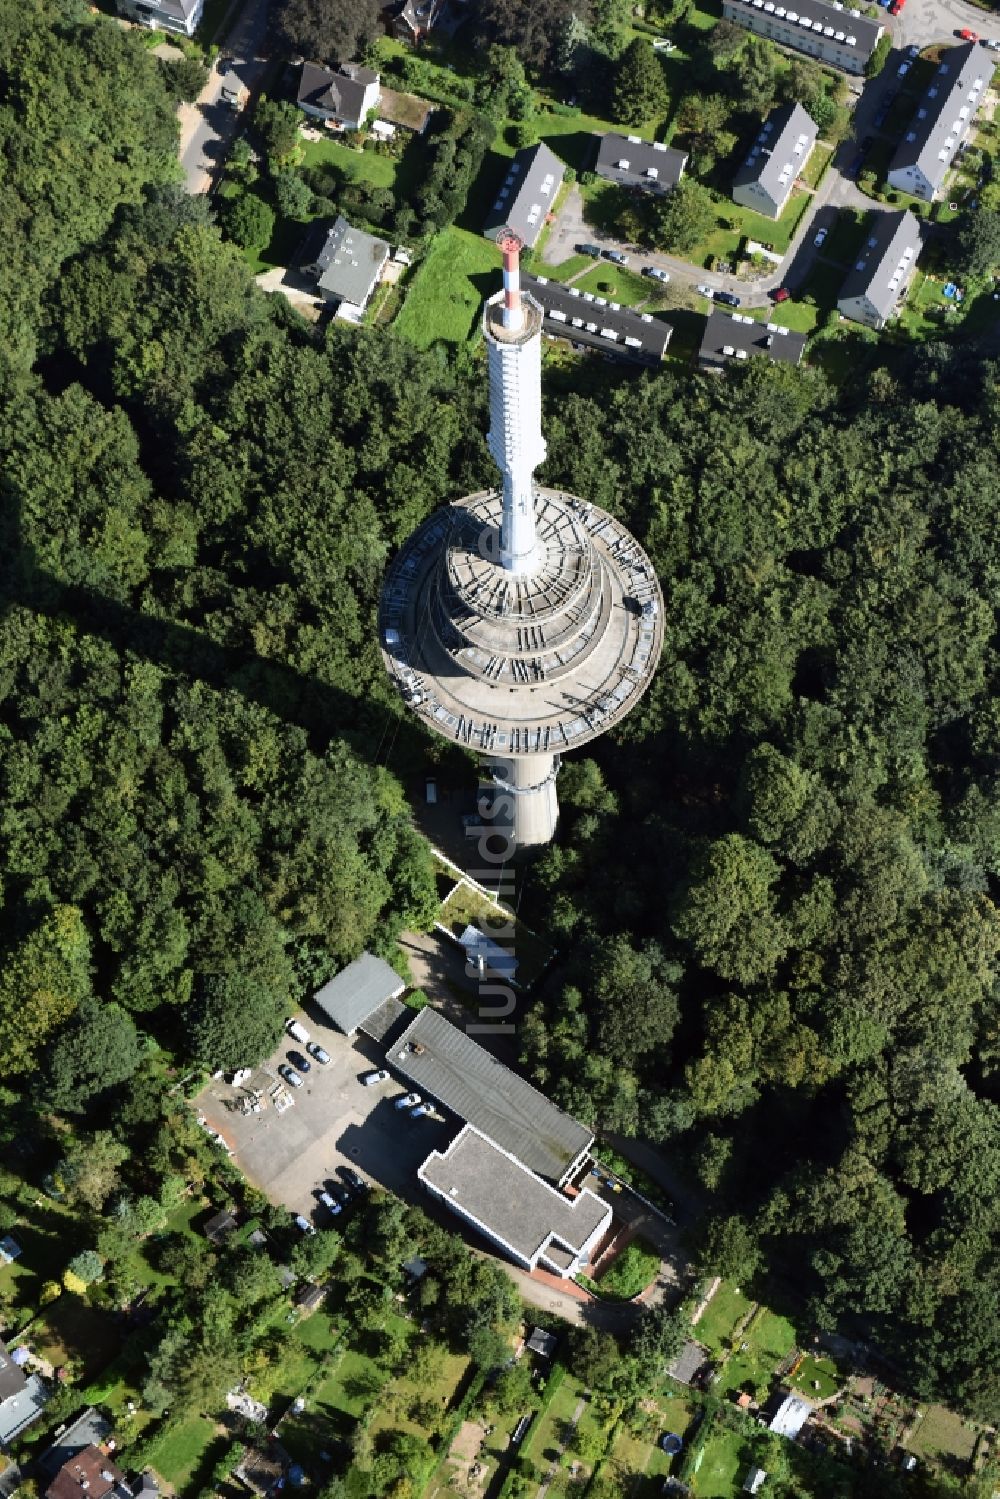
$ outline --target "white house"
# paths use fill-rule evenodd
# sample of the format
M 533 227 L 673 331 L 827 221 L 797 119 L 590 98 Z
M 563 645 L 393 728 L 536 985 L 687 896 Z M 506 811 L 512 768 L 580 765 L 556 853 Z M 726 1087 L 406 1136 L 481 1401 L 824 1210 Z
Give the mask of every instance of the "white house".
M 373 110 L 378 108 L 380 97 L 380 77 L 374 70 L 357 63 L 346 63 L 336 72 L 316 63 L 303 62 L 297 97 L 298 106 L 307 114 L 347 129 L 358 129 Z

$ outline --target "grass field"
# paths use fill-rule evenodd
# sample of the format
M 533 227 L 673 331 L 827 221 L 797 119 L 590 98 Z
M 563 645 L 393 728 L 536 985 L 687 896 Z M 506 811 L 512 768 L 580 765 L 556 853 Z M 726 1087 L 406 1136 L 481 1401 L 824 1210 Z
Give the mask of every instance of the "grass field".
M 693 1335 L 713 1351 L 718 1352 L 732 1335 L 736 1327 L 750 1311 L 752 1303 L 738 1288 L 724 1280 L 719 1286 L 693 1331 Z
M 146 1454 L 149 1465 L 176 1489 L 183 1487 L 200 1466 L 217 1434 L 217 1429 L 214 1423 L 201 1416 L 195 1416 L 174 1424 L 168 1424 L 160 1434 L 152 1440 Z
M 744 1435 L 715 1425 L 705 1439 L 699 1466 L 690 1479 L 691 1491 L 701 1499 L 731 1499 L 739 1493 L 740 1480 L 748 1466 L 744 1455 L 748 1442 Z
M 303 167 L 332 166 L 348 180 L 367 182 L 380 187 L 392 187 L 395 183 L 400 163 L 394 157 L 368 149 L 359 151 L 335 139 L 324 137 L 317 141 L 305 141 L 303 149 Z
M 400 334 L 418 347 L 426 349 L 438 342 L 455 345 L 464 343 L 477 331 L 483 300 L 487 292 L 495 289 L 501 257 L 494 243 L 453 225 L 436 236 L 426 257 L 415 273 L 395 326 Z
M 908 1449 L 920 1456 L 934 1460 L 956 1459 L 967 1462 L 972 1456 L 976 1439 L 976 1430 L 957 1414 L 941 1406 L 933 1405 L 927 1408 L 916 1429 L 907 1444 Z
M 640 306 L 645 310 L 656 310 L 664 304 L 664 288 L 662 283 L 606 262 L 594 267 L 574 282 L 574 286 L 618 302 L 623 306 L 634 307 Z
M 843 1382 L 836 1365 L 829 1358 L 819 1358 L 810 1354 L 805 1357 L 795 1375 L 788 1379 L 789 1387 L 798 1391 L 814 1402 L 822 1401 L 835 1394 Z
M 718 1386 L 720 1395 L 734 1395 L 747 1385 L 752 1385 L 758 1393 L 763 1393 L 770 1382 L 774 1369 L 795 1347 L 795 1334 L 790 1322 L 770 1310 L 761 1308 L 741 1336 L 740 1344 L 726 1363 Z

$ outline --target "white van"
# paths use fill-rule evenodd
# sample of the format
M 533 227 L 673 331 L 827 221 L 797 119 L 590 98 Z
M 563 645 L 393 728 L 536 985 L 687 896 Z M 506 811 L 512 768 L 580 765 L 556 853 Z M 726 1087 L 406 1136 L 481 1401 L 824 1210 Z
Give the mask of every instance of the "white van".
M 310 1034 L 303 1025 L 294 1019 L 291 1019 L 286 1022 L 286 1029 L 288 1034 L 294 1039 L 303 1044 L 307 1044 L 311 1039 Z

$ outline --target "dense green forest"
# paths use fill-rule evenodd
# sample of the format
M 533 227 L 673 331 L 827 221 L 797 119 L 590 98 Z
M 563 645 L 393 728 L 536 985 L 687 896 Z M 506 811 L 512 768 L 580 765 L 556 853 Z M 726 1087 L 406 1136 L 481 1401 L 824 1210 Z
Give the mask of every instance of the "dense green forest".
M 634 377 L 581 365 L 547 380 L 547 478 L 622 515 L 654 556 L 667 602 L 666 651 L 653 691 L 619 736 L 563 770 L 561 835 L 524 878 L 521 908 L 570 955 L 521 1022 L 527 1065 L 562 1104 L 609 1130 L 646 1137 L 695 1167 L 710 1204 L 697 1247 L 704 1263 L 748 1279 L 765 1266 L 794 1267 L 819 1324 L 841 1322 L 886 1346 L 913 1385 L 993 1419 L 1000 1403 L 1000 1281 L 996 878 L 1000 875 L 996 621 L 998 579 L 996 370 L 935 345 L 835 389 L 814 371 L 755 366 L 722 383 L 666 371 Z M 441 500 L 489 482 L 482 364 L 414 353 L 387 330 L 315 332 L 254 288 L 244 261 L 177 186 L 169 80 L 144 50 L 80 6 L 0 0 L 0 139 L 3 145 L 0 719 L 0 1066 L 7 1092 L 78 1113 L 135 1070 L 146 1034 L 188 1059 L 231 1065 L 269 1047 L 290 1004 L 365 944 L 392 955 L 397 932 L 432 915 L 433 871 L 395 775 L 416 742 L 383 683 L 372 620 L 381 574 L 395 544 Z

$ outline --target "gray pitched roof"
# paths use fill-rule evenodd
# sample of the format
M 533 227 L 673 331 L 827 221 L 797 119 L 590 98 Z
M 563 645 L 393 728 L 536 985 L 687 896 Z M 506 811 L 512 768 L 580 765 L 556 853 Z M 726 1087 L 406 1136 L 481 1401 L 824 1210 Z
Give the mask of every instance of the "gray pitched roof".
M 494 238 L 499 230 L 508 225 L 529 247 L 534 246 L 545 223 L 546 214 L 552 209 L 565 169 L 558 157 L 543 142 L 518 152 L 511 163 L 497 198 L 488 215 L 484 232 L 487 237 Z
M 597 160 L 597 169 L 600 174 L 603 169 L 616 175 L 674 186 L 680 179 L 687 161 L 687 153 L 668 147 L 664 144 L 644 141 L 639 136 L 607 131 L 601 138 Z
M 804 41 L 808 38 L 810 31 L 818 31 L 825 35 L 828 41 L 838 40 L 843 48 L 867 60 L 873 51 L 884 28 L 881 23 L 864 18 L 857 7 L 847 7 L 838 3 L 829 3 L 825 0 L 802 0 L 786 9 L 784 20 L 801 26 Z M 738 0 L 741 4 L 762 14 L 777 10 L 774 0 Z
M 318 990 L 313 1000 L 341 1030 L 350 1035 L 389 999 L 402 993 L 406 986 L 397 973 L 382 959 L 369 953 L 364 953 Z
M 360 306 L 364 305 L 390 253 L 387 242 L 352 226 L 339 215 L 313 262 L 319 267 L 318 287 L 333 299 Z
M 628 358 L 636 358 L 643 362 L 657 363 L 663 358 L 673 330 L 670 324 L 613 303 L 606 298 L 539 277 L 524 275 L 521 283 L 543 309 L 545 332 Z
M 519 1075 L 502 1065 L 495 1057 L 432 1008 L 423 1009 L 386 1053 L 389 1064 L 455 1115 L 469 1123 L 533 1171 L 550 1180 L 560 1182 L 574 1161 L 594 1141 L 592 1132 L 560 1110 Z
M 864 296 L 877 309 L 881 317 L 888 317 L 895 305 L 901 278 L 920 254 L 921 236 L 919 222 L 909 210 L 875 214 L 855 263 L 842 285 L 838 302 Z
M 6 1345 L 0 1339 L 0 1403 L 12 1396 L 19 1393 L 25 1387 L 27 1380 L 21 1368 L 14 1362 Z
M 112 1425 L 95 1406 L 86 1408 L 41 1457 L 38 1465 L 45 1476 L 52 1476 L 72 1457 L 90 1445 L 98 1445 L 109 1437 L 112 1431 Z
M 43 1380 L 36 1374 L 32 1374 L 19 1390 L 0 1401 L 0 1447 L 7 1445 L 39 1417 L 49 1398 L 49 1393 Z
M 379 75 L 372 70 L 357 63 L 346 63 L 338 72 L 315 63 L 303 62 L 296 102 L 329 111 L 347 120 L 359 120 L 366 89 L 373 83 L 377 83 Z
M 774 362 L 800 363 L 807 336 L 769 323 L 764 323 L 742 314 L 715 309 L 708 316 L 699 352 L 699 362 L 718 364 L 739 363 L 755 355 L 762 355 Z
M 793 103 L 773 111 L 763 123 L 747 158 L 735 174 L 734 187 L 757 182 L 775 202 L 782 202 L 789 192 L 815 141 L 818 133 L 816 124 L 800 104 Z
M 915 165 L 935 188 L 939 186 L 951 163 L 968 122 L 974 118 L 993 73 L 992 59 L 977 42 L 947 49 L 892 159 L 890 173 Z
M 548 1185 L 518 1160 L 470 1125 L 466 1125 L 443 1153 L 433 1151 L 419 1168 L 418 1176 L 437 1189 L 450 1204 L 530 1261 L 554 1236 L 572 1260 L 611 1213 L 610 1207 L 586 1188 L 572 1199 Z

